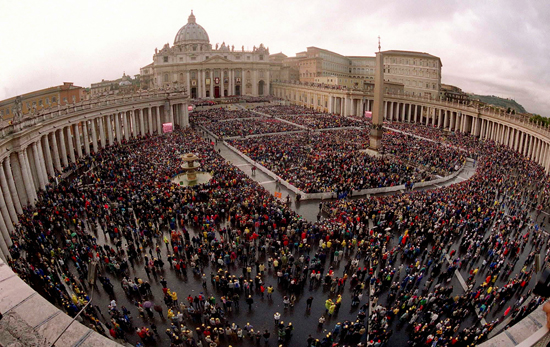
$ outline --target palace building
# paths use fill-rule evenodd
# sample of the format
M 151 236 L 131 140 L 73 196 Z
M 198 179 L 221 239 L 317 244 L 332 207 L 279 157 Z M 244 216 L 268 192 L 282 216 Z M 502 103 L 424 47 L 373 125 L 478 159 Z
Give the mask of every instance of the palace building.
M 254 96 L 270 95 L 270 77 L 272 69 L 280 69 L 280 64 L 269 60 L 269 49 L 260 44 L 251 51 L 224 44 L 213 46 L 205 29 L 196 22 L 196 18 L 191 11 L 187 24 L 176 33 L 173 46 L 167 44 L 160 50 L 155 49 L 152 63 L 140 69 L 141 89 L 163 89 L 184 87 L 192 98 L 214 98 L 245 95 Z

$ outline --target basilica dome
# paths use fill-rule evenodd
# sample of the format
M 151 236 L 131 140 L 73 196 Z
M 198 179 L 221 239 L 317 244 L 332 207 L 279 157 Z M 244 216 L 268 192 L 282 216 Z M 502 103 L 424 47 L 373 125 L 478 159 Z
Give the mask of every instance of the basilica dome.
M 176 36 L 174 41 L 174 45 L 179 45 L 191 43 L 209 43 L 209 38 L 207 33 L 205 29 L 197 23 L 192 11 L 191 14 L 188 18 L 188 23 L 181 28 L 178 32 Z

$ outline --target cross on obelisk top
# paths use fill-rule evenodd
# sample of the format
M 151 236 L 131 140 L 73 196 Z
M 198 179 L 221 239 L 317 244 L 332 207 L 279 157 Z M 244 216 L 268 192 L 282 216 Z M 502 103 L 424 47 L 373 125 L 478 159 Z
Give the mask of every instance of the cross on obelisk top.
M 382 51 L 381 50 L 380 37 L 380 36 L 378 36 L 378 52 Z

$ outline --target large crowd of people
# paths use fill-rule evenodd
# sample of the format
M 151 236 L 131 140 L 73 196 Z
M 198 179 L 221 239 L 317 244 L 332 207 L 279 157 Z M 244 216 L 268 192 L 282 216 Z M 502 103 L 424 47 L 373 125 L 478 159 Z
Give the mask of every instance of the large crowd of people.
M 292 124 L 277 119 L 267 118 L 253 118 L 255 119 L 239 120 L 232 120 L 221 122 L 210 122 L 202 124 L 203 127 L 220 138 L 237 137 L 246 137 L 252 135 L 256 135 L 295 131 L 300 131 L 302 129 Z
M 368 148 L 369 136 L 364 129 L 347 129 L 345 130 L 274 135 L 266 137 L 233 140 L 230 143 L 253 160 L 264 166 L 288 182 L 306 193 L 329 192 L 350 192 L 363 189 L 386 187 L 428 180 L 437 175 L 445 176 L 459 169 L 465 159 L 461 151 L 432 142 L 393 132 L 384 133 L 382 153 L 390 155 L 375 158 L 361 150 Z
M 310 129 L 326 129 L 348 127 L 358 127 L 363 125 L 363 123 L 350 118 L 344 117 L 339 115 L 326 113 L 314 113 L 316 114 L 304 115 L 286 115 L 288 114 L 278 115 L 277 117 L 300 125 L 305 126 Z
M 463 135 L 461 147 L 475 149 L 479 157 L 474 178 L 445 188 L 387 196 L 337 200 L 320 204 L 327 216 L 316 222 L 306 221 L 238 168 L 225 161 L 205 135 L 193 129 L 176 129 L 175 133 L 124 141 L 80 160 L 76 172 L 57 184 L 52 180 L 34 208 L 26 207 L 12 240 L 10 267 L 37 291 L 73 317 L 93 297 L 80 320 L 96 332 L 137 345 L 206 346 L 271 343 L 275 345 L 340 346 L 471 346 L 481 341 L 503 320 L 510 316 L 512 324 L 536 308 L 543 300 L 532 294 L 534 254 L 548 254 L 550 241 L 542 223 L 534 221 L 532 211 L 540 204 L 547 209 L 549 177 L 540 166 L 499 145 Z M 369 141 L 359 129 L 335 132 L 315 132 L 259 137 L 234 142 L 248 155 L 277 172 L 279 162 L 287 162 L 286 171 L 295 163 L 305 173 L 307 165 L 314 184 L 330 175 L 335 183 L 321 183 L 317 187 L 361 182 L 353 173 L 367 171 L 363 181 L 378 186 L 425 175 L 404 160 L 451 171 L 445 157 L 460 163 L 463 154 L 443 146 L 395 133 L 386 133 L 382 142 L 393 159 L 373 159 L 356 152 Z M 173 185 L 169 179 L 181 172 L 179 155 L 190 152 L 201 157 L 201 169 L 212 174 L 210 182 L 192 187 Z M 248 122 L 220 121 L 209 124 L 224 124 L 220 136 L 243 135 L 242 129 Z M 307 185 L 307 177 L 294 172 L 293 184 Z M 97 266 L 97 283 L 88 284 L 89 272 Z M 467 288 L 461 288 L 453 278 L 460 275 L 465 278 Z M 297 306 L 305 309 L 305 316 L 294 319 Z M 256 133 L 253 126 L 243 134 Z

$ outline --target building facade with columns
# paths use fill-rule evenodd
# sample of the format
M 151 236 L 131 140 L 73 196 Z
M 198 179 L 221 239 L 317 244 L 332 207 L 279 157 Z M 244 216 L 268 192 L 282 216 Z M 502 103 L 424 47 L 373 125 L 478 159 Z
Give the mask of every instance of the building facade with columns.
M 254 96 L 270 95 L 271 71 L 280 69 L 280 64 L 269 60 L 269 49 L 262 44 L 250 50 L 227 45 L 223 43 L 212 48 L 209 37 L 205 29 L 196 22 L 195 17 L 192 12 L 188 19 L 188 23 L 181 28 L 176 35 L 173 46 L 167 44 L 160 50 L 155 49 L 152 63 L 140 69 L 141 89 L 163 89 L 184 87 L 192 98 L 214 98 L 245 95 Z

